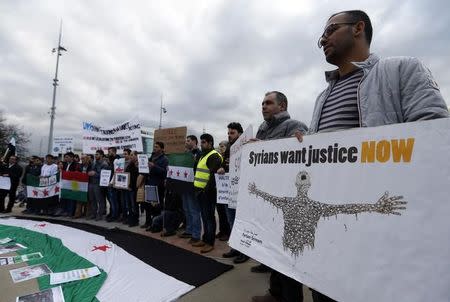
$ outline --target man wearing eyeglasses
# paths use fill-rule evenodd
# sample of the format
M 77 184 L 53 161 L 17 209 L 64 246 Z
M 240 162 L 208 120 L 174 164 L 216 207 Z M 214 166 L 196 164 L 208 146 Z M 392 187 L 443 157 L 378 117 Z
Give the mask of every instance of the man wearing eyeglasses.
M 319 48 L 323 48 L 326 61 L 331 64 L 336 65 L 339 69 L 324 73 L 329 86 L 317 99 L 309 133 L 332 131 L 357 127 L 370 127 L 391 124 L 448 117 L 448 110 L 437 85 L 430 72 L 418 59 L 410 57 L 394 57 L 381 59 L 370 53 L 370 46 L 372 38 L 372 26 L 368 15 L 361 11 L 345 11 L 334 15 L 329 18 L 324 31 L 318 42 Z
M 418 59 L 410 57 L 396 57 L 381 59 L 374 54 L 370 54 L 370 46 L 373 32 L 371 22 L 367 14 L 362 11 L 356 10 L 337 13 L 331 16 L 328 20 L 323 33 L 318 41 L 318 47 L 322 48 L 327 62 L 339 68 L 325 73 L 328 88 L 318 96 L 308 134 L 341 130 L 359 127 L 372 127 L 391 124 L 448 117 L 448 110 L 437 85 L 430 72 Z M 313 290 L 312 294 L 314 302 L 326 302 L 335 301 Z M 300 142 L 303 136 L 299 131 L 296 135 Z

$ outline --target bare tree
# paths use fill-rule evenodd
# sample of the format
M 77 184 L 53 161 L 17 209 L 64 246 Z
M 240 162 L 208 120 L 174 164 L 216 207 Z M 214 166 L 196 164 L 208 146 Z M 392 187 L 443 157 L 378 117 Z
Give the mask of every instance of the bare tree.
M 0 156 L 3 156 L 8 145 L 10 141 L 11 137 L 14 137 L 16 141 L 16 152 L 19 156 L 23 156 L 27 154 L 28 150 L 27 146 L 30 141 L 30 134 L 26 133 L 23 128 L 18 125 L 12 123 L 8 123 L 2 112 L 0 110 Z

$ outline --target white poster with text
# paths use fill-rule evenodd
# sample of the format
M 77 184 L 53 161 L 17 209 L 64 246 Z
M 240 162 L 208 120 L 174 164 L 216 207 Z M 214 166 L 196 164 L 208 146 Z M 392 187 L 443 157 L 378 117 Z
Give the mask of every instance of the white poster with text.
M 143 150 L 141 134 L 141 125 L 137 118 L 132 119 L 118 125 L 106 126 L 99 125 L 92 122 L 83 122 L 83 153 L 92 154 L 97 150 L 102 149 L 106 154 L 109 147 L 116 147 L 120 155 L 122 150 L 128 148 L 134 151 L 142 152 Z
M 437 120 L 349 130 L 305 136 L 301 144 L 294 138 L 244 144 L 242 154 L 237 213 L 230 241 L 232 247 L 280 272 L 338 301 L 355 302 L 398 302 L 447 301 L 450 296 L 450 263 L 447 258 L 450 253 L 450 184 L 450 119 Z

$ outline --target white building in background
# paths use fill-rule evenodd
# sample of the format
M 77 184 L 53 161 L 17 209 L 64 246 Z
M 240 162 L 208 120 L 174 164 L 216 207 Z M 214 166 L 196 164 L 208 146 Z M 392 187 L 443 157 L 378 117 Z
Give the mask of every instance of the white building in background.
M 141 126 L 141 130 L 143 149 L 143 153 L 148 155 L 152 155 L 151 154 L 153 150 L 154 136 L 154 131 L 155 129 L 153 128 Z

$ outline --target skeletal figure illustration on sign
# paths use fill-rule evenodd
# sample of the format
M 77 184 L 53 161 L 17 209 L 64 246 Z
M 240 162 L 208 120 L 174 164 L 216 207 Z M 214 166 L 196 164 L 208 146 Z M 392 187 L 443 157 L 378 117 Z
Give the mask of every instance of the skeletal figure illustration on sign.
M 314 249 L 315 233 L 320 217 L 324 217 L 337 216 L 337 214 L 356 214 L 366 212 L 374 212 L 382 214 L 386 214 L 401 215 L 399 211 L 406 209 L 407 202 L 403 200 L 403 196 L 395 196 L 389 197 L 389 193 L 385 192 L 376 203 L 364 203 L 342 204 L 337 205 L 324 203 L 313 200 L 308 197 L 308 191 L 311 185 L 310 175 L 305 171 L 300 171 L 297 175 L 295 184 L 297 188 L 297 197 L 279 197 L 271 195 L 258 189 L 254 183 L 249 183 L 249 193 L 260 197 L 277 208 L 282 210 L 284 223 L 283 246 L 285 250 L 289 249 L 294 256 L 301 254 L 306 246 Z

